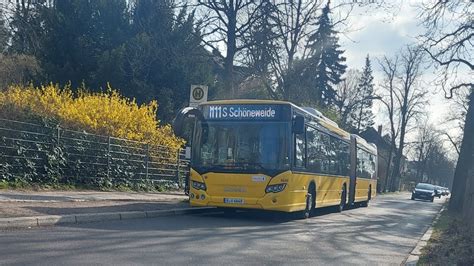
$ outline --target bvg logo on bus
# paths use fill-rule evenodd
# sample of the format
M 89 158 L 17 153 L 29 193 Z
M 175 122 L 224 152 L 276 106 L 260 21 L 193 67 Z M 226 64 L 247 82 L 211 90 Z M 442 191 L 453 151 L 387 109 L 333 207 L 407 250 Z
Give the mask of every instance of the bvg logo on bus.
M 239 106 L 209 106 L 208 118 L 211 119 L 260 119 L 272 119 L 276 118 L 276 111 L 273 107 L 265 106 L 255 106 L 251 107 Z

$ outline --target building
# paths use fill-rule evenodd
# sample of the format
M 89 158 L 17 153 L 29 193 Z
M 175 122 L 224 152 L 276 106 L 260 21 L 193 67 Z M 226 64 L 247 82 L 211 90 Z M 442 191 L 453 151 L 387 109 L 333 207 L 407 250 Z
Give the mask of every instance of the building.
M 389 135 L 382 136 L 382 126 L 379 126 L 377 131 L 375 128 L 371 127 L 360 133 L 360 136 L 369 142 L 373 143 L 377 146 L 378 154 L 378 176 L 377 191 L 381 192 L 389 190 L 390 185 L 388 181 L 390 181 L 389 177 L 393 168 L 394 158 L 396 151 L 391 148 L 390 137 Z M 403 155 L 401 162 L 401 172 L 403 176 L 407 170 L 407 158 Z M 401 181 L 401 177 L 397 181 L 398 188 L 403 188 Z

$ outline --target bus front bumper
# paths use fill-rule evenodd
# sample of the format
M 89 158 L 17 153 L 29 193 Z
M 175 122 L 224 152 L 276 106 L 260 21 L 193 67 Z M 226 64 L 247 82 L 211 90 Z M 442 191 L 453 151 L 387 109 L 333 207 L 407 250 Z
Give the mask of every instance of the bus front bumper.
M 234 208 L 257 209 L 273 211 L 292 212 L 304 210 L 306 206 L 305 199 L 307 191 L 292 191 L 285 193 L 271 193 L 265 194 L 265 196 L 261 198 L 237 197 L 209 196 L 205 191 L 199 190 L 191 189 L 190 194 L 190 205 L 194 207 L 215 207 Z

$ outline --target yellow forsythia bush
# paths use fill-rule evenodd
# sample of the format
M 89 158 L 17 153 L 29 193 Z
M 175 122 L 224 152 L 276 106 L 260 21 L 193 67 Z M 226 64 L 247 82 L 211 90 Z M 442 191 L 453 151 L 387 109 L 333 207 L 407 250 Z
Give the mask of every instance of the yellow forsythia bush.
M 20 119 L 30 116 L 38 116 L 57 120 L 63 128 L 84 131 L 91 133 L 145 142 L 156 145 L 163 145 L 175 149 L 183 145 L 183 140 L 175 136 L 169 125 L 160 126 L 156 116 L 158 104 L 155 100 L 147 104 L 139 105 L 134 101 L 122 96 L 115 90 L 109 88 L 106 93 L 92 93 L 81 89 L 78 93 L 73 93 L 69 86 L 62 88 L 56 85 L 46 85 L 38 88 L 31 86 L 10 86 L 6 91 L 0 91 L 0 117 L 8 119 Z

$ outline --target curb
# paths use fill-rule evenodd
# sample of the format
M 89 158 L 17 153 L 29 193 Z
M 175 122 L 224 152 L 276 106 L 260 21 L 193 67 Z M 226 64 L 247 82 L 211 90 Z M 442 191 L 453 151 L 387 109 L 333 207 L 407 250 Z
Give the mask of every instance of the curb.
M 443 206 L 436 215 L 432 222 L 421 238 L 419 239 L 417 244 L 402 264 L 403 265 L 410 266 L 414 266 L 418 263 L 422 248 L 424 248 L 427 244 L 433 232 L 433 227 L 440 217 L 442 212 L 445 210 L 446 206 L 447 205 L 443 205 Z
M 186 208 L 166 210 L 144 211 L 113 212 L 82 214 L 62 215 L 50 215 L 44 216 L 24 217 L 4 218 L 0 218 L 0 230 L 10 229 L 27 228 L 46 226 L 50 226 L 68 224 L 77 224 L 110 221 L 150 218 L 169 216 L 175 216 L 189 214 L 197 214 L 204 213 L 217 209 L 213 207 L 201 207 L 197 208 Z

